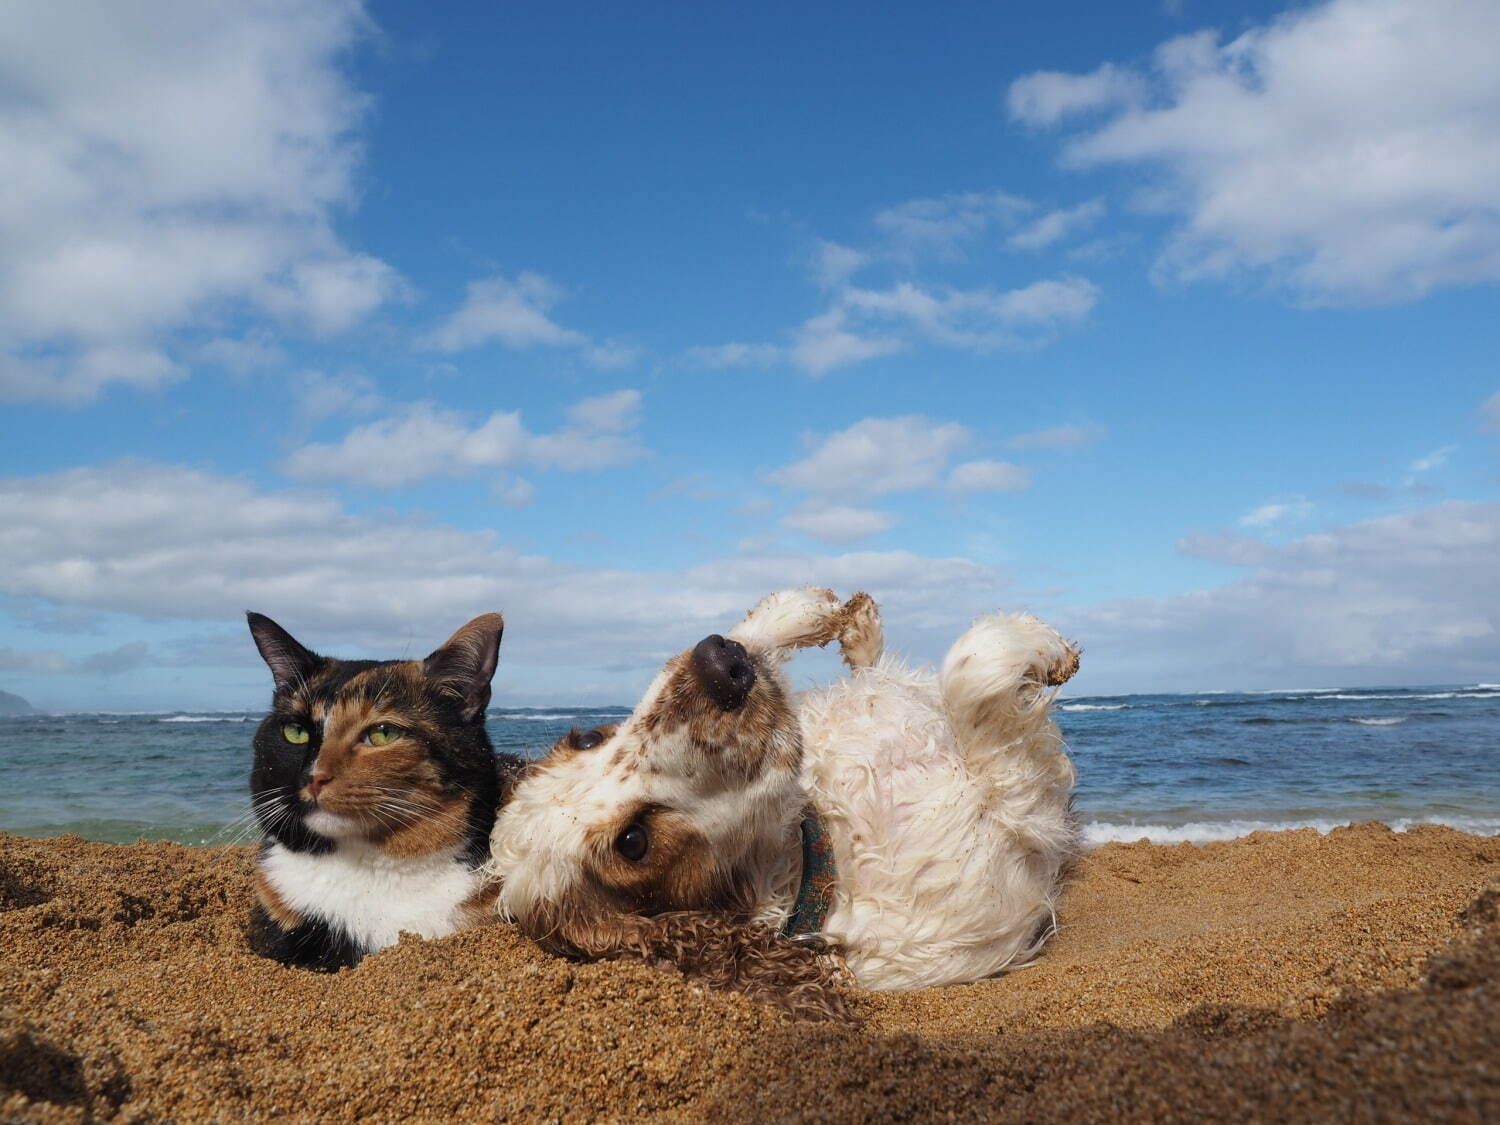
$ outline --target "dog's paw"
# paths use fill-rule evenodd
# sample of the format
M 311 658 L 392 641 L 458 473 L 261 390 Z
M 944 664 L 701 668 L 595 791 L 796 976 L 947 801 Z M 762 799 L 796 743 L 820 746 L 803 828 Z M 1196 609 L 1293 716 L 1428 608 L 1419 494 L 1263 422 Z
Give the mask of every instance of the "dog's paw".
M 838 637 L 844 661 L 850 669 L 872 666 L 878 662 L 884 650 L 883 628 L 876 603 L 866 592 L 856 593 L 843 607 Z

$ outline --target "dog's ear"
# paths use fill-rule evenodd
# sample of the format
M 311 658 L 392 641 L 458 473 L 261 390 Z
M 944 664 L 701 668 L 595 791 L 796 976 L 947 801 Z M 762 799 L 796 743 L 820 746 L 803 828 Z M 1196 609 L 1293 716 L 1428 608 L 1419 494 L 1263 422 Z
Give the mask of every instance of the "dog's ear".
M 793 1018 L 858 1023 L 832 960 L 820 945 L 789 939 L 770 928 L 730 914 L 680 910 L 647 917 L 616 912 L 582 920 L 557 915 L 545 921 L 535 917 L 525 928 L 533 939 L 553 953 L 584 960 L 636 959 L 659 967 L 670 967 L 709 987 L 740 992 L 753 999 L 779 1007 Z

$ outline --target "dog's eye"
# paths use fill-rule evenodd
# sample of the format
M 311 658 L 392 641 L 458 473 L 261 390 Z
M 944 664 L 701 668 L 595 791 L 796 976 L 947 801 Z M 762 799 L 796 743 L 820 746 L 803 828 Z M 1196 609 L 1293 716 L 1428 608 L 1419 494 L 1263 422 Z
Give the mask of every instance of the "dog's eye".
M 587 750 L 595 748 L 604 741 L 604 733 L 596 728 L 583 732 L 574 731 L 569 735 L 569 740 L 576 749 Z
M 633 823 L 620 833 L 615 842 L 615 848 L 620 855 L 631 862 L 640 862 L 646 855 L 649 849 L 649 835 L 645 827 L 638 822 Z

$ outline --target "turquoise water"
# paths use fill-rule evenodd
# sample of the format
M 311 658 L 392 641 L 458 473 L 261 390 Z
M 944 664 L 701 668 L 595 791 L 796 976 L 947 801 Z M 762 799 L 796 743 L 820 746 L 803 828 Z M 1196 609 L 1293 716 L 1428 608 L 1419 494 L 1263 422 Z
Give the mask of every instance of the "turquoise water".
M 1078 807 L 1089 843 L 1145 837 L 1162 842 L 1229 838 L 1260 829 L 1311 826 L 1324 829 L 1357 820 L 1380 819 L 1398 828 L 1433 821 L 1484 834 L 1500 833 L 1500 684 L 1462 686 L 1190 695 L 1150 695 L 1063 699 L 1057 713 L 1079 771 Z M 141 837 L 213 846 L 258 838 L 247 812 L 250 741 L 260 712 L 152 714 L 69 714 L 0 718 L 0 830 L 36 836 L 76 833 L 95 840 L 125 842 Z M 527 755 L 539 753 L 569 729 L 618 720 L 628 712 L 623 708 L 495 710 L 489 714 L 488 729 L 497 748 Z

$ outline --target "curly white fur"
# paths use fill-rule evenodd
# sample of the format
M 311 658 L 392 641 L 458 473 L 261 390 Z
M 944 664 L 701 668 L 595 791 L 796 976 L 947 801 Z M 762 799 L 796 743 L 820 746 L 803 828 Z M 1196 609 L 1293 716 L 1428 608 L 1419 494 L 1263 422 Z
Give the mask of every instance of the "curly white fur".
M 983 616 L 952 646 L 938 675 L 881 655 L 880 623 L 872 601 L 860 594 L 845 607 L 827 590 L 793 590 L 767 597 L 728 635 L 751 652 L 759 678 L 786 688 L 782 663 L 794 649 L 839 638 L 852 671 L 831 686 L 802 695 L 788 721 L 801 730 L 802 755 L 768 755 L 764 770 L 726 793 L 722 775 L 706 786 L 693 749 L 650 717 L 664 683 L 659 676 L 634 714 L 597 750 L 549 759 L 521 783 L 495 826 L 492 872 L 503 879 L 499 909 L 515 918 L 581 886 L 582 833 L 632 816 L 631 809 L 665 807 L 686 818 L 754 893 L 757 919 L 778 926 L 792 913 L 799 866 L 795 825 L 802 806 L 812 800 L 827 825 L 838 865 L 833 904 L 822 933 L 837 943 L 857 982 L 874 989 L 907 989 L 974 980 L 1026 961 L 1050 935 L 1062 870 L 1077 848 L 1069 804 L 1075 775 L 1049 711 L 1053 690 L 1076 669 L 1077 651 L 1046 625 L 1027 614 Z M 624 774 L 620 761 L 646 763 Z

